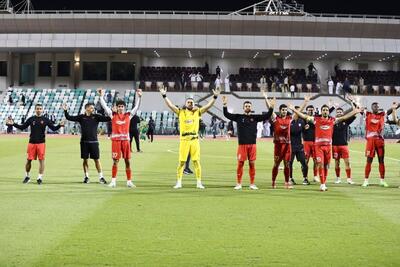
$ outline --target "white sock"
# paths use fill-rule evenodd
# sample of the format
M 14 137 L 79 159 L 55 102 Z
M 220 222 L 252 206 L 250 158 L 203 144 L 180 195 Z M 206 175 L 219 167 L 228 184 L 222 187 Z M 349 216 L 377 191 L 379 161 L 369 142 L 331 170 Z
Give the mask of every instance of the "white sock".
M 116 183 L 116 178 L 112 178 L 111 181 L 112 183 Z
M 87 172 L 85 172 L 85 177 L 89 178 L 89 173 Z
M 38 176 L 38 180 L 42 180 L 43 176 L 43 174 L 39 174 Z
M 104 173 L 100 172 L 97 174 L 99 175 L 99 179 L 102 178 L 103 178 L 103 174 Z
M 28 172 L 26 172 L 26 177 L 30 177 L 30 173 Z

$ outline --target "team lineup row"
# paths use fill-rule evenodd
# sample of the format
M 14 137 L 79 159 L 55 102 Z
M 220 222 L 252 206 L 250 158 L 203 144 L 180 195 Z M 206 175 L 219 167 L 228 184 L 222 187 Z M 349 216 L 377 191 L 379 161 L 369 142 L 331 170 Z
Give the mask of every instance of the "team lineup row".
M 391 114 L 392 119 L 390 123 L 400 124 L 396 114 L 399 104 L 394 103 L 388 111 L 380 111 L 379 104 L 374 102 L 371 106 L 371 112 L 359 107 L 353 102 L 352 109 L 346 112 L 340 108 L 336 108 L 336 118 L 329 115 L 335 109 L 326 105 L 321 106 L 321 115 L 314 115 L 314 107 L 309 105 L 310 97 L 306 96 L 303 104 L 299 107 L 288 104 L 281 104 L 277 113 L 273 112 L 277 100 L 268 97 L 266 91 L 262 90 L 268 112 L 260 115 L 252 114 L 252 105 L 250 101 L 243 102 L 243 114 L 233 114 L 228 111 L 228 99 L 226 95 L 222 96 L 224 117 L 237 123 L 238 146 L 237 153 L 237 178 L 235 190 L 242 190 L 242 178 L 245 161 L 249 161 L 250 189 L 255 190 L 259 189 L 255 183 L 255 174 L 257 122 L 269 120 L 274 128 L 274 164 L 272 170 L 272 188 L 276 188 L 276 179 L 282 160 L 285 180 L 285 188 L 292 189 L 295 182 L 293 178 L 293 163 L 295 158 L 302 164 L 303 184 L 308 185 L 308 169 L 309 160 L 313 158 L 314 181 L 319 182 L 321 191 L 327 191 L 326 181 L 332 154 L 335 161 L 336 183 L 341 183 L 340 174 L 340 160 L 343 159 L 346 169 L 347 183 L 354 184 L 351 174 L 347 134 L 349 126 L 359 113 L 365 113 L 366 127 L 366 155 L 365 178 L 362 186 L 367 187 L 373 159 L 377 154 L 379 163 L 380 185 L 384 187 L 389 187 L 385 180 L 384 145 L 383 130 L 386 116 Z M 116 187 L 116 182 L 119 159 L 124 159 L 128 187 L 135 187 L 132 181 L 130 139 L 129 132 L 130 120 L 136 113 L 140 106 L 142 95 L 142 90 L 136 90 L 136 103 L 131 111 L 126 112 L 126 102 L 118 99 L 111 110 L 104 101 L 105 90 L 98 89 L 99 101 L 105 111 L 105 115 L 95 114 L 94 103 L 87 103 L 83 114 L 73 116 L 68 113 L 68 106 L 64 103 L 63 108 L 67 120 L 78 122 L 81 126 L 81 135 L 80 148 L 83 161 L 84 183 L 89 183 L 88 160 L 93 158 L 99 177 L 99 182 L 103 184 L 107 183 L 104 178 L 100 161 L 99 144 L 97 136 L 98 123 L 112 121 L 112 157 L 113 161 L 110 187 Z M 201 107 L 195 106 L 194 99 L 188 97 L 182 109 L 172 103 L 168 97 L 166 88 L 161 87 L 160 92 L 167 106 L 178 116 L 180 128 L 179 159 L 175 189 L 182 188 L 182 180 L 185 164 L 189 155 L 194 165 L 198 189 L 204 189 L 202 182 L 202 169 L 200 163 L 199 122 L 202 114 L 207 112 L 214 104 L 220 93 L 220 88 L 213 89 L 213 96 L 207 104 Z M 23 183 L 29 183 L 32 160 L 39 159 L 39 172 L 37 180 L 38 185 L 42 183 L 45 164 L 45 138 L 46 126 L 55 131 L 64 126 L 63 122 L 55 126 L 51 121 L 42 115 L 43 109 L 42 104 L 35 104 L 35 115 L 29 118 L 21 125 L 15 123 L 11 120 L 7 120 L 7 124 L 23 130 L 29 127 L 31 131 L 27 150 L 26 173 Z M 307 113 L 302 113 L 305 108 Z

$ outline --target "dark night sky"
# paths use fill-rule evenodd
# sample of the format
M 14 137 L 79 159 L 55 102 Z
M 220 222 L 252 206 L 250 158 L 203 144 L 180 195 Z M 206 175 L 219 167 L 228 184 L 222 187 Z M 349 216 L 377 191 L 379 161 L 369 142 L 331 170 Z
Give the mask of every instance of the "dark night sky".
M 165 0 L 164 1 L 144 0 L 132 0 L 128 1 L 118 0 L 99 0 L 95 1 L 91 0 L 32 0 L 33 5 L 35 10 L 44 10 L 48 9 L 59 10 L 63 9 L 72 10 L 170 10 L 221 11 L 234 11 L 256 3 L 256 1 L 243 1 L 221 0 L 217 1 L 203 0 L 197 1 L 193 0 L 189 1 Z M 298 0 L 298 2 L 304 4 L 306 12 L 315 13 L 330 13 L 353 14 L 397 15 L 400 15 L 400 9 L 394 4 L 398 1 L 392 0 L 382 0 L 378 1 L 366 0 L 350 1 L 352 0 Z M 12 1 L 17 2 L 17 0 Z

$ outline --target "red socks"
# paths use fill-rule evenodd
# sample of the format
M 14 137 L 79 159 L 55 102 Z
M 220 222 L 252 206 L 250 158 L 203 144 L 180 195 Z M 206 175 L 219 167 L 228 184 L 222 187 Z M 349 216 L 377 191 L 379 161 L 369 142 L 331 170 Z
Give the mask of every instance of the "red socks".
M 371 171 L 371 164 L 373 164 L 367 161 L 365 168 L 365 178 L 368 179 Z
M 290 168 L 287 166 L 284 167 L 284 172 L 285 182 L 287 183 L 289 182 Z
M 275 183 L 278 172 L 278 167 L 273 167 L 272 172 L 272 182 Z
M 126 174 L 127 180 L 131 180 L 132 179 L 131 174 L 131 169 L 130 168 L 126 168 Z
M 116 178 L 118 168 L 117 165 L 113 165 L 112 168 L 112 178 Z
M 243 161 L 238 161 L 237 168 L 237 184 L 241 184 L 242 182 L 243 169 L 244 163 Z
M 340 167 L 336 167 L 335 169 L 336 177 L 340 178 L 340 174 L 341 170 Z M 346 171 L 347 173 L 347 170 Z
M 255 178 L 256 169 L 255 168 L 255 164 L 254 162 L 252 163 L 249 162 L 249 172 L 250 180 L 250 184 L 254 184 Z
M 347 179 L 351 179 L 351 168 L 347 169 L 346 170 Z
M 379 163 L 379 168 L 380 178 L 383 179 L 385 178 L 385 164 L 383 163 Z
M 324 167 L 320 167 L 319 169 L 319 173 L 320 179 L 321 184 L 325 184 L 326 179 L 325 175 L 325 171 Z

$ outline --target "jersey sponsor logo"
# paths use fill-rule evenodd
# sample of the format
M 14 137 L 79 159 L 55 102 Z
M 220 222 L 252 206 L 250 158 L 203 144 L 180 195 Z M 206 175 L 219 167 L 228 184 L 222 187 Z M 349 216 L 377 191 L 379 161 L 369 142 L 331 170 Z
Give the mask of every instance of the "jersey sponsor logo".
M 121 121 L 117 120 L 116 123 L 118 125 L 123 125 L 127 123 L 125 121 Z
M 377 124 L 381 121 L 376 119 L 375 119 L 371 119 L 371 123 L 376 124 Z
M 282 125 L 280 125 L 280 128 L 284 130 L 288 128 L 288 126 Z
M 40 121 L 40 122 L 43 126 L 44 122 L 44 121 Z
M 193 120 L 185 120 L 185 123 L 188 124 L 192 124 L 193 122 Z
M 329 130 L 331 127 L 328 125 L 321 125 L 320 128 L 322 130 Z

